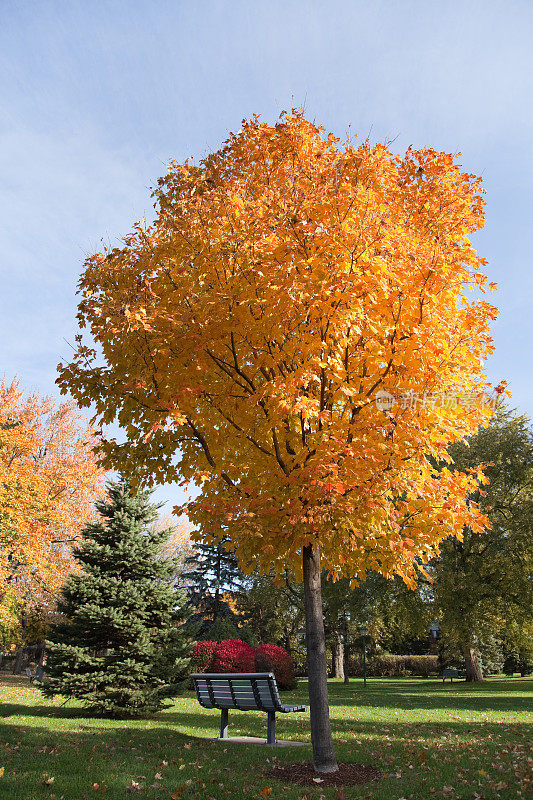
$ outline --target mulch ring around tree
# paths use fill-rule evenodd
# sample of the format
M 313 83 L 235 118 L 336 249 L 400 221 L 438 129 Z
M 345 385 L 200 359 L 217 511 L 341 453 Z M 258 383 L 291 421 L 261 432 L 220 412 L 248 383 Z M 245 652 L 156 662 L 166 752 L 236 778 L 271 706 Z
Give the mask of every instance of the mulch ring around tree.
M 297 763 L 280 766 L 275 766 L 265 773 L 265 777 L 274 778 L 285 783 L 323 787 L 330 786 L 349 786 L 358 785 L 380 779 L 384 774 L 370 765 L 350 763 L 346 764 L 339 764 L 338 772 L 330 773 L 316 773 L 312 763 Z

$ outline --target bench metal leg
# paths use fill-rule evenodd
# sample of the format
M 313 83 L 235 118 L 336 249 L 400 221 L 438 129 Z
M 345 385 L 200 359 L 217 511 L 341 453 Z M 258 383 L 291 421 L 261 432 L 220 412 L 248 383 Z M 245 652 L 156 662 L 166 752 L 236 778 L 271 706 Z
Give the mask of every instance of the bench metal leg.
M 275 733 L 275 711 L 268 711 L 267 732 L 267 744 L 275 744 L 276 740 Z
M 228 709 L 221 709 L 220 732 L 220 738 L 225 739 L 223 738 L 228 738 Z

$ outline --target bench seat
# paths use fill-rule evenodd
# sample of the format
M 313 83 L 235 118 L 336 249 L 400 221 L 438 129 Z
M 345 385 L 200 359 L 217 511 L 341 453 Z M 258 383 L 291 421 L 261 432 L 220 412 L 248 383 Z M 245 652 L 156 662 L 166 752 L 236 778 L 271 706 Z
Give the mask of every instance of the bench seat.
M 305 712 L 307 708 L 303 705 L 284 705 L 281 701 L 274 674 L 270 673 L 201 673 L 191 675 L 194 685 L 198 701 L 204 708 L 216 708 L 221 710 L 221 717 L 220 738 L 227 738 L 228 720 L 228 710 L 233 709 L 244 711 L 249 710 L 259 710 L 267 712 L 268 716 L 267 731 L 267 744 L 275 744 L 275 713 Z
M 446 679 L 451 679 L 449 680 L 453 683 L 454 678 L 458 679 L 459 677 L 459 673 L 457 669 L 453 668 L 445 668 L 443 671 L 442 677 L 443 683 L 444 683 Z

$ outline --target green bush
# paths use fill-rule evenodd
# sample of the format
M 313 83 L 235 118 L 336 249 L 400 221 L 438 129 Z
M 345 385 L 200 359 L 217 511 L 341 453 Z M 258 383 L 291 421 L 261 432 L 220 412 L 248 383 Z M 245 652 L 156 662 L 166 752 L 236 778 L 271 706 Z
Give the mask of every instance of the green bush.
M 523 677 L 532 673 L 533 671 L 533 661 L 532 654 L 524 650 L 520 651 L 514 651 L 507 654 L 503 666 L 503 673 L 511 677 L 518 672 Z

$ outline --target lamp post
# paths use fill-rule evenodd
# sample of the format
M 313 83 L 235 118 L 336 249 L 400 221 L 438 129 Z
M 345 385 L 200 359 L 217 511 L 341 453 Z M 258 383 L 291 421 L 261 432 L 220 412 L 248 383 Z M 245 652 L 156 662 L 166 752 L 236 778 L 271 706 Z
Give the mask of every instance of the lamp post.
M 360 630 L 362 638 L 363 648 L 363 671 L 364 687 L 366 687 L 366 643 L 367 625 L 361 625 Z
M 439 631 L 439 625 L 436 619 L 431 625 L 429 629 L 431 634 L 430 647 L 430 653 L 434 654 L 438 653 L 437 639 Z

